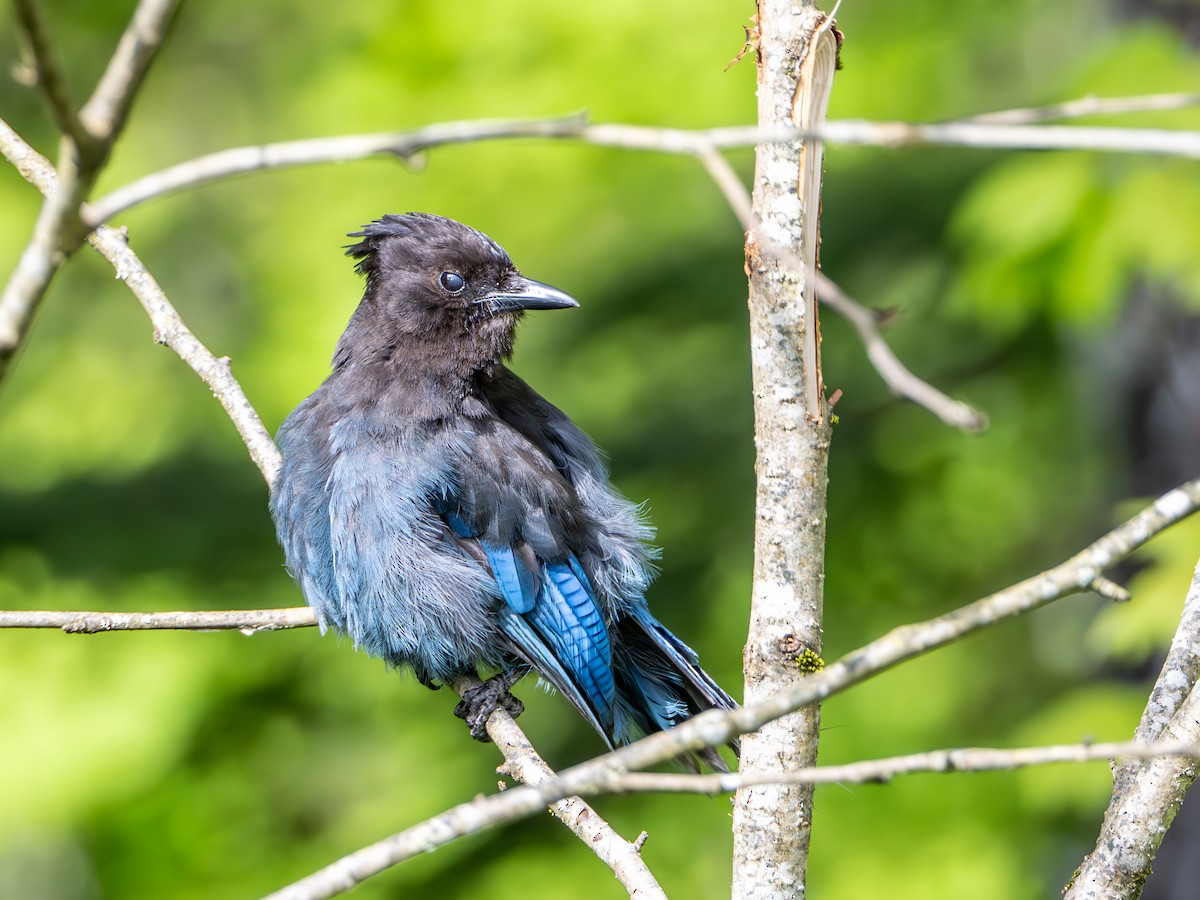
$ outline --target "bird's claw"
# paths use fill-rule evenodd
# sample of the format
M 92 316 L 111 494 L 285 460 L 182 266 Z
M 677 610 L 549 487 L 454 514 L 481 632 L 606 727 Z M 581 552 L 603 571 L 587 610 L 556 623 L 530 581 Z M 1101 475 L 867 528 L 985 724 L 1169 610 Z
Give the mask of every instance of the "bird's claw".
M 491 742 L 486 730 L 487 722 L 492 713 L 498 709 L 503 709 L 515 719 L 524 711 L 524 704 L 508 691 L 524 673 L 521 669 L 516 669 L 511 671 L 493 676 L 477 687 L 463 692 L 461 701 L 455 707 L 454 714 L 468 724 L 471 736 L 481 742 Z

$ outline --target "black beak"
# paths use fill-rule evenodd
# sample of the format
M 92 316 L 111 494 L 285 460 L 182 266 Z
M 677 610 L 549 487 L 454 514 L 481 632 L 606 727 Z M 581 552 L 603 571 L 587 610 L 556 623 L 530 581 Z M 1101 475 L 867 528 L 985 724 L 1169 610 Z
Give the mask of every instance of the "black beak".
M 579 307 L 578 301 L 568 294 L 547 284 L 522 277 L 509 282 L 507 291 L 489 293 L 475 300 L 474 304 L 487 306 L 490 312 L 497 313 L 524 310 L 546 310 Z

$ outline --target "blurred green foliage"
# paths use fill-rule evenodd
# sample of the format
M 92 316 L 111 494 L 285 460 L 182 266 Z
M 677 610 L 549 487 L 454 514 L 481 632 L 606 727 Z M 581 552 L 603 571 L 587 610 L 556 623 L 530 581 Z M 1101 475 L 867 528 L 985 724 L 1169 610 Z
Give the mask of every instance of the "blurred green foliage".
M 832 659 L 897 624 L 945 611 L 1057 561 L 1114 523 L 1133 460 L 1111 375 L 1111 340 L 1135 285 L 1165 292 L 1189 310 L 1200 306 L 1200 176 L 1194 164 L 1136 156 L 828 148 L 822 255 L 826 272 L 873 306 L 901 310 L 886 335 L 916 372 L 989 412 L 991 430 L 967 437 L 887 394 L 847 324 L 824 317 L 825 380 L 843 391 L 831 467 L 825 658 Z M 253 175 L 143 205 L 118 220 L 193 329 L 234 371 L 271 429 L 317 384 L 361 289 L 340 249 L 347 231 L 385 212 L 431 210 L 467 221 L 501 240 L 525 271 L 580 296 L 582 310 L 528 321 L 514 366 L 612 452 L 615 480 L 630 497 L 648 498 L 665 553 L 654 609 L 700 650 L 710 672 L 737 692 L 752 548 L 753 449 L 741 236 L 719 194 L 692 160 L 523 140 L 434 150 L 420 173 L 388 160 Z M 0 633 L 0 897 L 50 899 L 254 896 L 495 785 L 495 750 L 469 741 L 446 692 L 432 693 L 310 630 L 268 635 Z M 706 2 L 446 4 L 425 0 L 323 4 L 211 2 L 184 8 L 99 188 L 102 192 L 171 163 L 236 144 L 409 127 L 458 118 L 557 115 L 586 108 L 596 120 L 697 127 L 754 120 L 753 58 L 728 69 L 754 6 Z M 153 343 L 141 310 L 103 262 L 86 250 L 60 276 L 0 400 L 0 607 L 71 609 L 230 608 L 297 604 L 266 515 L 264 487 L 219 407 L 182 363 Z M 901 667 L 827 703 L 822 758 L 831 762 L 946 746 L 1128 738 L 1176 618 L 1200 538 L 1191 525 L 1157 541 L 1125 607 L 1080 597 Z M 930 120 L 1077 97 L 1181 90 L 1200 82 L 1200 60 L 1171 27 L 1080 0 L 1005 3 L 859 0 L 841 10 L 846 41 L 830 115 Z M 1005 898 L 1046 895 L 1066 881 L 1098 825 L 1109 784 L 1106 766 L 969 776 L 917 776 L 886 786 L 820 789 L 810 883 L 820 897 Z M 457 842 L 364 884 L 355 896 L 621 897 L 620 885 L 547 816 Z M 650 832 L 644 854 L 671 896 L 720 897 L 728 892 L 729 800 L 671 796 L 603 798 L 597 805 L 625 835 Z M 97 75 L 132 5 L 53 0 L 46 11 L 79 96 Z M 601 749 L 568 705 L 526 685 L 524 726 L 551 764 L 567 765 Z M 10 271 L 31 229 L 40 198 L 5 165 L 0 172 L 0 271 Z M 45 153 L 56 144 L 38 97 L 9 79 L 0 88 L 1 115 Z M 1124 116 L 1120 124 L 1200 128 L 1195 111 Z M 0 34 L 6 68 L 20 57 L 10 11 Z M 751 153 L 733 159 L 749 178 Z

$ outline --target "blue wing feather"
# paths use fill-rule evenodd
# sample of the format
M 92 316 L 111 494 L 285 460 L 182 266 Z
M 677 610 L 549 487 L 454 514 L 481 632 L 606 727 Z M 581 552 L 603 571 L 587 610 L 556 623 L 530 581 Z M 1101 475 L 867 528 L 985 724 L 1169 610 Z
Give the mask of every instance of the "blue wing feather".
M 459 538 L 476 540 L 484 553 L 504 599 L 515 612 L 528 614 L 536 602 L 539 590 L 536 575 L 518 558 L 511 547 L 499 546 L 479 540 L 458 513 L 448 510 L 444 502 L 436 505 L 440 513 L 451 529 Z
M 598 716 L 611 734 L 615 696 L 615 684 L 612 669 L 612 654 L 608 631 L 594 596 L 568 563 L 548 563 L 543 566 L 542 591 L 537 604 L 526 616 L 576 682 Z
M 493 573 L 509 606 L 517 613 L 528 613 L 534 608 L 538 594 L 538 587 L 536 577 L 516 555 L 511 547 L 498 547 L 485 543 L 481 543 Z
M 614 746 L 611 738 L 612 726 L 601 722 L 592 706 L 560 662 L 553 651 L 525 617 L 504 606 L 500 611 L 499 618 L 501 627 L 528 663 L 532 665 L 539 675 L 566 697 L 604 738 L 609 747 Z
M 587 576 L 572 553 L 564 563 L 541 563 L 539 572 L 533 573 L 513 548 L 481 541 L 458 514 L 443 506 L 440 512 L 452 531 L 460 538 L 475 541 L 482 550 L 508 609 L 501 613 L 501 626 L 520 653 L 555 687 L 566 695 L 606 736 L 613 733 L 616 686 L 612 668 L 612 651 L 608 630 Z M 506 614 L 509 609 L 520 618 Z

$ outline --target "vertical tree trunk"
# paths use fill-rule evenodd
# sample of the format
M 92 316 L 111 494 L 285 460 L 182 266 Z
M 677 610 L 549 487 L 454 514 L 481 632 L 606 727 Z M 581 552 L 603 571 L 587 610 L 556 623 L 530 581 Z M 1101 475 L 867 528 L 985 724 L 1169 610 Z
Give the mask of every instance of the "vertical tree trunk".
M 829 418 L 820 374 L 815 285 L 821 158 L 819 142 L 762 144 L 757 148 L 753 224 L 746 242 L 756 431 L 757 511 L 752 609 L 744 662 L 747 704 L 757 702 L 795 683 L 820 656 L 822 635 L 822 598 Z M 760 127 L 769 130 L 816 127 L 823 119 L 837 53 L 837 41 L 825 17 L 809 2 L 759 0 L 758 90 Z M 737 898 L 788 898 L 804 896 L 812 809 L 812 786 L 770 785 L 739 790 L 735 801 L 733 896 Z M 794 768 L 815 762 L 820 712 L 815 705 L 771 723 L 742 741 L 741 771 L 748 774 Z

